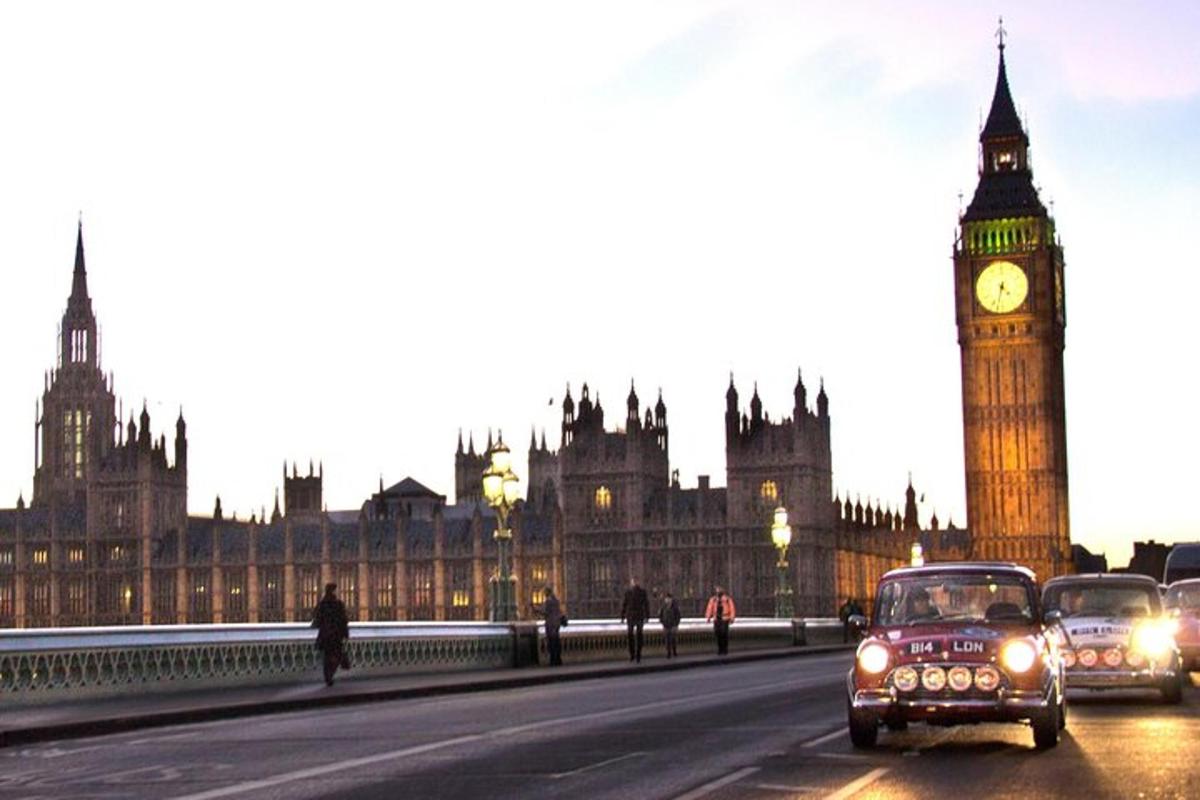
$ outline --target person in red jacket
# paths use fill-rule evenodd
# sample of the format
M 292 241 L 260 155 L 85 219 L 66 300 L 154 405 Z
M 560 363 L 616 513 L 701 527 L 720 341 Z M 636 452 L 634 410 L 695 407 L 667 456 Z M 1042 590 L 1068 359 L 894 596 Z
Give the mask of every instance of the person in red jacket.
M 719 655 L 726 655 L 728 651 L 728 643 L 729 627 L 736 617 L 736 608 L 732 599 L 721 586 L 714 586 L 715 594 L 709 599 L 706 611 L 706 621 L 711 621 L 714 626 L 714 632 L 717 643 Z

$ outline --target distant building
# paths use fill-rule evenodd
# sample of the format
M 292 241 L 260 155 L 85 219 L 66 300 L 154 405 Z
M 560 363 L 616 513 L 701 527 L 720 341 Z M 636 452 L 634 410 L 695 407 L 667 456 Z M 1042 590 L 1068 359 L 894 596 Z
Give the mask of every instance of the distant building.
M 1152 539 L 1144 542 L 1134 542 L 1134 552 L 1126 571 L 1132 573 L 1150 576 L 1159 581 L 1163 580 L 1167 558 L 1171 551 L 1172 545 L 1161 543 Z
M 1078 544 L 1072 544 L 1072 560 L 1075 573 L 1102 573 L 1110 571 L 1105 554 L 1092 554 L 1085 546 Z

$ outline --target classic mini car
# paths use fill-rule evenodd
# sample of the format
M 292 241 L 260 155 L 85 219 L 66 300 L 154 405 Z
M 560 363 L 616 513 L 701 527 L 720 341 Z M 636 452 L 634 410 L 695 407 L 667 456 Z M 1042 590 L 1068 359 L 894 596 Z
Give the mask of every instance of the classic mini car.
M 1169 586 L 1166 594 L 1165 603 L 1168 612 L 1175 621 L 1175 638 L 1183 660 L 1184 670 L 1200 670 L 1200 579 L 1190 579 L 1175 582 Z
M 1181 699 L 1183 674 L 1180 655 L 1174 636 L 1178 621 L 1164 614 L 1157 581 L 1149 577 L 1132 574 L 1104 574 L 1068 575 L 1048 581 L 1043 590 L 1042 603 L 1047 612 L 1059 617 L 1060 648 L 1065 669 L 1067 687 L 1092 689 L 1137 688 L 1158 689 L 1166 703 L 1178 703 Z
M 986 722 L 1025 722 L 1032 724 L 1035 746 L 1040 749 L 1055 747 L 1066 720 L 1061 663 L 1043 622 L 1036 579 L 1030 570 L 1010 563 L 935 563 L 890 571 L 880 579 L 870 623 L 860 616 L 851 620 L 865 634 L 847 678 L 849 734 L 853 745 L 862 748 L 874 746 L 881 725 L 893 730 L 905 729 L 910 721 L 944 725 Z

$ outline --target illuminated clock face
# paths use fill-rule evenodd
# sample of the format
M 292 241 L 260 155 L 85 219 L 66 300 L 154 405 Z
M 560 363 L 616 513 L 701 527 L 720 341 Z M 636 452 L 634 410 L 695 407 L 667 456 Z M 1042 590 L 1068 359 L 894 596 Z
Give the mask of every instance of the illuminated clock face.
M 1023 270 L 1016 264 L 1006 261 L 996 261 L 987 266 L 979 275 L 976 282 L 976 296 L 982 307 L 994 313 L 1008 313 L 1019 307 L 1026 297 L 1028 290 L 1028 280 Z

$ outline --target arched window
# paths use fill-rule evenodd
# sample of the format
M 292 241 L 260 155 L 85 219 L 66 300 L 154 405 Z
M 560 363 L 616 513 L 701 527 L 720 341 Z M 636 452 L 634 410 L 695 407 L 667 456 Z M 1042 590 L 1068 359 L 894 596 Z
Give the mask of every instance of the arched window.
M 777 502 L 778 498 L 778 488 L 776 483 L 772 480 L 766 480 L 761 484 L 760 491 L 760 496 L 764 503 L 773 504 Z
M 611 509 L 612 503 L 612 495 L 611 490 L 606 486 L 602 485 L 595 490 L 594 499 L 595 510 L 604 511 Z

